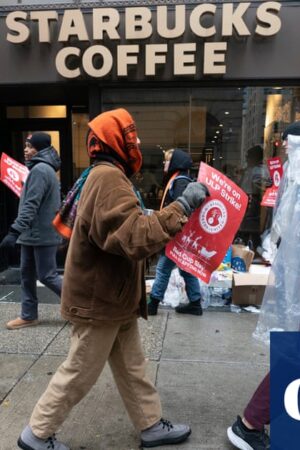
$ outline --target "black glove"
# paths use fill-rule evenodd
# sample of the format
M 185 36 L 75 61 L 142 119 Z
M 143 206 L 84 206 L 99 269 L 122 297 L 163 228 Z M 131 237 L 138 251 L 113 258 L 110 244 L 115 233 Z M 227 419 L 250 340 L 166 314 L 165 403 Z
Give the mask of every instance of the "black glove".
M 190 182 L 180 197 L 176 198 L 183 208 L 186 215 L 190 216 L 194 210 L 198 208 L 210 194 L 208 188 L 203 183 L 195 182 Z
M 8 233 L 3 239 L 0 244 L 0 249 L 9 248 L 14 248 L 16 244 L 16 242 L 20 234 L 18 231 L 11 227 Z

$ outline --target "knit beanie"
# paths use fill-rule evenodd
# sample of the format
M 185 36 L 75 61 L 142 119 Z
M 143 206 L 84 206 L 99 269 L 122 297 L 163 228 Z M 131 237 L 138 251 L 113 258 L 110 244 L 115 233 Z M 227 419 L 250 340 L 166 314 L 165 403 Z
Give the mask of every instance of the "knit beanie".
M 296 121 L 288 126 L 285 130 L 282 135 L 282 140 L 286 140 L 288 135 L 293 135 L 300 136 L 300 121 Z
M 51 146 L 51 137 L 49 134 L 41 132 L 36 132 L 32 134 L 28 136 L 27 135 L 26 142 L 30 143 L 32 147 L 38 151 L 40 151 Z

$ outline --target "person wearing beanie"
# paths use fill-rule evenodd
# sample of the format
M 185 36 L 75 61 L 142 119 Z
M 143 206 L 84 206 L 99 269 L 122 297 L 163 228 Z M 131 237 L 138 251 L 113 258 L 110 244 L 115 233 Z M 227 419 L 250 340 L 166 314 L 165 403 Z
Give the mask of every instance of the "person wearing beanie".
M 51 137 L 49 134 L 41 132 L 37 132 L 30 135 L 26 138 L 26 140 L 27 146 L 34 149 L 38 152 L 51 146 Z
M 205 199 L 200 183 L 195 183 L 182 194 L 183 201 L 174 201 L 160 211 L 148 216 L 144 214 L 129 178 L 141 169 L 142 158 L 134 119 L 124 108 L 102 113 L 90 122 L 87 140 L 87 150 L 92 162 L 91 170 L 83 184 L 69 246 L 65 267 L 61 308 L 62 316 L 72 323 L 71 347 L 67 358 L 58 369 L 34 408 L 29 423 L 21 433 L 18 444 L 23 450 L 42 450 L 50 447 L 54 450 L 66 450 L 70 448 L 54 439 L 54 434 L 61 426 L 73 407 L 86 396 L 99 377 L 106 362 L 110 365 L 116 383 L 132 423 L 140 434 L 142 447 L 152 447 L 183 442 L 191 433 L 190 426 L 174 424 L 163 418 L 159 395 L 146 374 L 146 365 L 138 329 L 138 317 L 147 318 L 147 309 L 144 270 L 144 259 L 162 249 L 183 226 L 192 210 L 200 206 Z
M 25 164 L 29 169 L 29 174 L 24 185 L 20 199 L 17 217 L 11 226 L 8 233 L 0 243 L 0 249 L 12 249 L 17 243 L 21 245 L 21 313 L 19 317 L 8 322 L 6 326 L 10 331 L 38 324 L 38 302 L 36 286 L 37 279 L 59 296 L 61 295 L 62 278 L 57 274 L 56 257 L 57 247 L 61 240 L 51 224 L 60 203 L 60 188 L 56 173 L 60 168 L 61 163 L 58 153 L 51 145 L 51 138 L 49 134 L 41 132 L 30 134 L 26 139 L 24 151 Z
M 192 166 L 193 163 L 190 155 L 182 150 L 177 148 L 166 151 L 164 155 L 164 170 L 166 185 L 161 206 L 164 206 L 179 198 L 191 181 L 188 175 L 188 171 Z M 172 271 L 176 267 L 176 263 L 167 257 L 164 249 L 159 258 L 156 268 L 156 273 L 155 278 L 150 295 L 150 301 L 148 304 L 148 315 L 157 315 L 159 303 L 163 301 L 165 293 L 167 289 Z M 185 283 L 185 287 L 189 302 L 180 304 L 175 309 L 176 313 L 190 314 L 198 316 L 202 315 L 201 297 L 199 281 L 195 276 L 179 268 L 179 273 L 183 278 Z M 208 193 L 207 187 L 203 186 L 204 190 Z

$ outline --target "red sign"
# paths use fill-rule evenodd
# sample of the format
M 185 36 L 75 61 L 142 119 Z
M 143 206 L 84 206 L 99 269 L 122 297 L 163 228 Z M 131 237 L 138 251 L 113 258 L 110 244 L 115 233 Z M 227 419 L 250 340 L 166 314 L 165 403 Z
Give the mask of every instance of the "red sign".
M 198 177 L 198 181 L 204 183 L 210 191 L 210 195 L 201 206 L 201 207 L 194 212 L 181 232 L 177 234 L 173 240 L 167 244 L 166 251 L 166 255 L 175 262 L 182 269 L 194 275 L 208 284 L 212 272 L 217 269 L 224 257 L 239 227 L 245 213 L 248 201 L 248 196 L 234 183 L 223 174 L 208 165 L 201 163 Z
M 28 175 L 28 168 L 24 165 L 18 162 L 4 153 L 2 153 L 1 158 L 0 180 L 8 187 L 19 197 L 20 197 L 22 190 L 24 184 Z
M 274 207 L 276 202 L 278 192 L 278 188 L 282 177 L 283 171 L 282 163 L 280 157 L 269 158 L 267 162 L 271 178 L 274 186 L 267 188 L 261 201 L 261 205 L 264 206 Z

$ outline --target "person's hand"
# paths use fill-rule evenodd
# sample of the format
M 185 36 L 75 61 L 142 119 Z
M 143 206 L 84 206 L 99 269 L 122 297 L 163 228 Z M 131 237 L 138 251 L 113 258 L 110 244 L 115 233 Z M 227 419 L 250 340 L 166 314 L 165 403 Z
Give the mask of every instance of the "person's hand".
M 190 216 L 194 210 L 201 206 L 204 201 L 210 194 L 208 188 L 203 183 L 195 182 L 190 182 L 180 197 L 176 198 L 183 208 L 186 215 Z
M 7 249 L 11 248 L 11 249 L 15 247 L 16 243 L 20 233 L 15 230 L 12 228 L 11 228 L 7 235 L 4 237 L 0 244 L 0 249 L 2 249 L 7 248 Z

